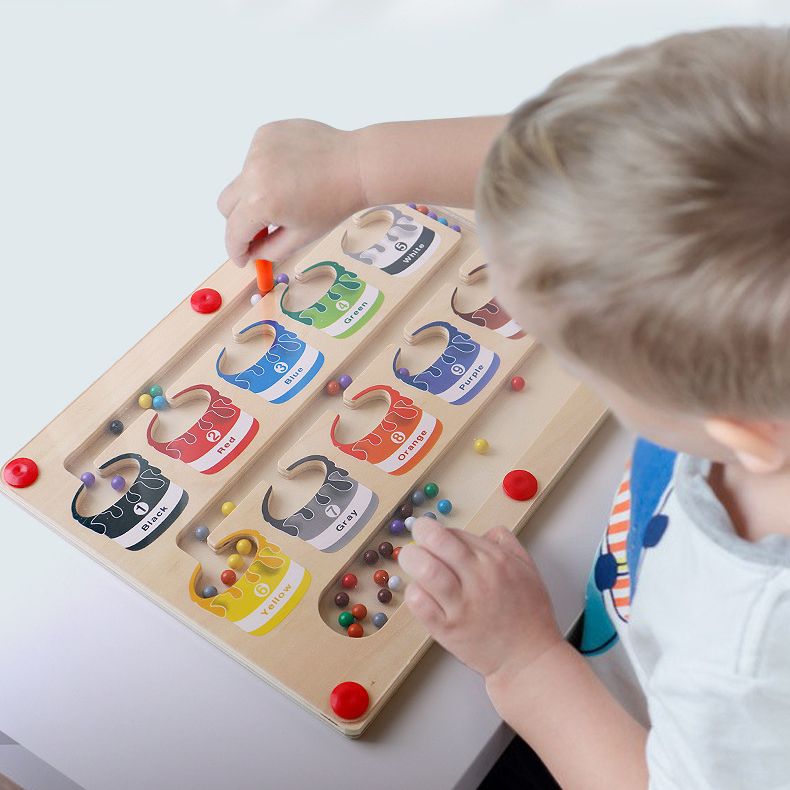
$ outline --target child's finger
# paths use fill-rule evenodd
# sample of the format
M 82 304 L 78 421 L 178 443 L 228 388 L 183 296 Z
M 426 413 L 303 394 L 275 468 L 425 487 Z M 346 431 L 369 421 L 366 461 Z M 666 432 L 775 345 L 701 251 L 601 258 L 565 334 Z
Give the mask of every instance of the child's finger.
M 407 604 L 416 617 L 424 623 L 429 629 L 442 626 L 445 622 L 446 618 L 445 612 L 438 602 L 422 587 L 417 583 L 413 582 L 407 587 L 404 598 Z
M 520 543 L 515 535 L 506 528 L 502 526 L 498 526 L 488 531 L 484 536 L 484 540 L 499 546 L 506 550 L 510 553 L 523 559 L 529 558 L 529 555 Z
M 263 258 L 277 262 L 283 262 L 307 244 L 307 239 L 303 233 L 283 227 L 279 227 L 258 242 L 253 242 L 248 252 L 251 258 Z
M 232 212 L 239 200 L 239 178 L 237 175 L 223 190 L 219 196 L 217 202 L 218 209 L 223 216 L 227 218 Z
M 241 266 L 245 265 L 249 257 L 249 247 L 256 234 L 269 225 L 268 221 L 260 218 L 260 207 L 255 203 L 249 204 L 241 201 L 232 212 L 227 221 L 225 241 L 228 255 L 236 263 Z
M 436 600 L 440 603 L 447 614 L 452 614 L 452 609 L 457 608 L 457 604 L 461 599 L 461 582 L 457 573 L 429 551 L 414 544 L 409 544 L 401 548 L 398 560 L 400 566 Z
M 412 526 L 412 536 L 417 544 L 427 548 L 437 557 L 441 559 L 451 566 L 467 564 L 473 557 L 473 553 L 463 539 L 461 531 L 444 527 L 436 520 L 424 517 L 419 517 Z

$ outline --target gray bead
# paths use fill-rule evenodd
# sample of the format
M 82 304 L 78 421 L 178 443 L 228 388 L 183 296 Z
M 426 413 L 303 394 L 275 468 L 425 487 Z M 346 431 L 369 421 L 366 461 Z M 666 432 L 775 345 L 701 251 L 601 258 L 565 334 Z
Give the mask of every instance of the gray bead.
M 374 614 L 372 618 L 373 625 L 377 628 L 383 627 L 386 623 L 388 619 L 386 614 L 382 612 L 377 612 L 379 613 Z
M 436 514 L 430 511 L 429 511 L 422 514 L 422 517 L 425 517 L 437 520 L 437 518 Z
M 205 526 L 199 526 L 195 528 L 194 533 L 195 538 L 200 541 L 205 541 L 209 534 L 209 529 Z
M 208 585 L 202 589 L 202 594 L 201 592 L 203 598 L 211 598 L 217 595 L 217 588 L 212 585 Z
M 418 506 L 422 505 L 426 501 L 426 497 L 423 491 L 417 488 L 411 495 L 411 501 L 413 505 Z

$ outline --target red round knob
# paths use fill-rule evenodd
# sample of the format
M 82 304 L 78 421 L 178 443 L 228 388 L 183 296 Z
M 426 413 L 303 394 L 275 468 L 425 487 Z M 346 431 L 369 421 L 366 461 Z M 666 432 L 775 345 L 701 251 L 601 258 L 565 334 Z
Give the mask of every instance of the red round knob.
M 330 705 L 335 714 L 340 718 L 347 720 L 357 719 L 365 713 L 369 706 L 369 694 L 363 686 L 353 681 L 346 681 L 337 685 L 332 691 L 330 697 Z

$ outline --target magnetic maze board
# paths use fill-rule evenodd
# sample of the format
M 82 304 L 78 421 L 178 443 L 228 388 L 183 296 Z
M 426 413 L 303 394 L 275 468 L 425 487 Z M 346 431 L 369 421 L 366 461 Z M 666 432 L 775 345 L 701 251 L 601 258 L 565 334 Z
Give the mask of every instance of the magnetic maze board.
M 480 534 L 498 524 L 517 532 L 605 416 L 604 407 L 506 314 L 490 292 L 471 214 L 421 206 L 374 207 L 352 217 L 304 253 L 276 267 L 276 285 L 261 298 L 251 270 L 227 262 L 3 467 L 3 492 L 211 642 L 348 737 L 362 734 L 430 644 L 428 635 L 402 602 L 408 579 L 398 570 L 397 549 L 408 542 L 412 518 L 430 510 L 447 525 Z

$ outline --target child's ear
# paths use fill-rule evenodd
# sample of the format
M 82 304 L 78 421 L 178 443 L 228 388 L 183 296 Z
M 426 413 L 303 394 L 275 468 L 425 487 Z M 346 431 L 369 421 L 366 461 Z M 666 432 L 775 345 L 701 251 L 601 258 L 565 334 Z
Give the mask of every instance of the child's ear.
M 757 474 L 769 474 L 777 472 L 784 467 L 788 460 L 787 453 L 776 436 L 775 427 L 771 423 L 763 422 L 746 423 L 725 418 L 710 418 L 703 421 L 704 427 L 709 436 L 730 450 L 747 471 Z

